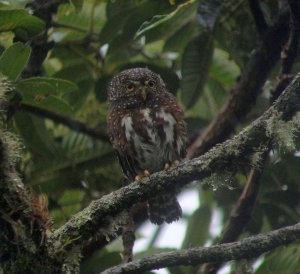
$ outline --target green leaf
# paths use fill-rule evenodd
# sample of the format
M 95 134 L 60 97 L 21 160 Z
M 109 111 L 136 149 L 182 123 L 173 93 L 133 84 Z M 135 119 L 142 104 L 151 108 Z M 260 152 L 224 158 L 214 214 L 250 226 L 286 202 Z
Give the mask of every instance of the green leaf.
M 193 18 L 195 17 L 195 13 L 197 1 L 191 0 L 179 5 L 178 5 L 176 9 L 168 14 L 164 15 L 157 15 L 153 16 L 151 20 L 143 23 L 137 31 L 135 35 L 135 39 L 144 35 L 147 34 L 147 42 L 157 40 L 162 38 L 166 38 L 166 35 L 171 36 L 174 32 L 178 30 L 179 27 L 184 25 Z
M 77 90 L 78 88 L 76 84 L 70 81 L 57 78 L 43 77 L 33 77 L 23 80 L 19 81 L 17 85 L 17 88 L 25 98 L 27 96 L 25 95 L 30 95 L 37 96 L 45 98 L 51 95 L 61 96 L 67 93 L 73 92 Z
M 58 203 L 62 209 L 65 216 L 69 218 L 69 217 L 78 212 L 81 208 L 81 203 L 83 200 L 85 194 L 84 193 L 82 190 L 74 189 L 69 189 L 71 190 L 66 190 L 60 198 L 59 197 Z
M 210 69 L 209 76 L 210 79 L 213 79 L 218 82 L 226 89 L 230 88 L 231 87 L 236 83 L 237 79 L 240 74 L 240 70 L 238 66 L 234 61 L 229 59 L 229 54 L 226 52 L 220 49 L 216 48 L 214 51 L 213 61 Z
M 209 1 L 200 1 L 198 9 L 198 17 L 197 17 L 199 22 L 202 26 L 211 30 L 214 28 L 216 22 L 218 17 L 224 1 L 218 0 L 211 0 Z
M 192 245 L 193 246 L 201 246 L 205 244 L 205 243 L 209 238 L 209 228 L 212 215 L 212 210 L 210 206 L 208 206 L 204 205 L 199 208 L 189 217 L 188 222 L 185 238 L 182 245 L 182 248 L 187 248 Z
M 27 65 L 30 56 L 31 50 L 31 48 L 22 44 L 22 43 L 19 42 L 14 44 L 3 52 L 0 58 L 0 72 L 4 75 L 8 77 L 9 79 L 14 81 L 17 80 L 25 66 Z
M 82 7 L 83 3 L 83 0 L 70 0 L 70 2 L 74 7 L 76 11 L 80 11 Z
M 300 264 L 300 259 L 299 261 L 300 253 L 300 248 L 299 244 L 294 244 L 287 247 L 282 247 L 277 249 L 266 256 L 263 262 L 254 273 L 257 274 L 264 274 L 268 273 L 277 274 L 283 274 L 288 273 L 299 274 Z
M 47 161 L 50 166 L 53 159 L 59 156 L 59 154 L 53 138 L 48 129 L 46 128 L 44 120 L 24 112 L 16 112 L 14 116 L 14 120 L 16 124 L 18 131 L 21 136 L 24 143 L 27 149 L 32 153 L 34 162 L 37 164 Z
M 99 40 L 100 40 L 102 44 L 111 42 L 111 40 L 117 36 L 121 31 L 130 17 L 132 13 L 132 8 L 130 9 L 121 11 L 121 12 L 108 19 L 105 24 L 100 33 Z
M 167 39 L 164 45 L 163 50 L 166 51 L 175 51 L 182 52 L 188 43 L 192 39 L 196 37 L 199 34 L 200 30 L 193 22 L 190 22 L 179 29 L 171 36 Z
M 175 8 L 173 8 L 165 1 L 135 1 L 139 3 L 132 7 L 128 6 L 128 10 L 121 11 L 119 15 L 114 14 L 114 16 L 106 22 L 107 30 L 106 32 L 111 39 L 111 36 L 115 37 L 111 40 L 109 45 L 108 54 L 112 53 L 113 51 L 122 49 L 123 50 L 131 48 L 125 45 L 128 45 L 134 43 L 133 39 L 136 33 L 143 23 L 148 20 L 152 20 L 150 19 L 157 14 L 163 14 L 168 13 Z M 102 44 L 104 42 L 101 40 Z
M 182 80 L 181 84 L 182 92 L 182 99 L 187 109 L 192 107 L 197 101 L 197 100 L 202 93 L 208 76 L 213 55 L 214 45 L 212 36 L 210 32 L 204 31 L 195 39 L 190 42 L 185 49 L 183 56 L 182 67 Z
M 112 77 L 113 76 L 105 76 L 103 77 L 98 79 L 95 86 L 95 92 L 96 98 L 97 98 L 99 102 L 105 102 L 107 99 L 107 88 L 109 81 Z
M 16 10 L 0 10 L 0 32 L 8 31 L 12 31 L 19 37 L 26 40 L 33 36 L 38 34 L 43 31 L 44 27 L 44 22 L 39 18 L 29 14 L 27 11 L 19 9 L 21 10 L 14 9 Z
M 90 93 L 94 86 L 93 72 L 87 64 L 83 63 L 74 63 L 76 64 L 71 64 L 62 69 L 53 75 L 54 77 L 59 78 L 65 79 L 74 82 L 79 88 L 74 92 L 70 93 L 66 96 L 68 100 L 74 109 L 79 108 L 84 103 L 86 98 Z
M 30 94 L 23 97 L 22 100 L 23 103 L 28 105 L 35 106 L 42 108 L 47 109 L 51 111 L 68 114 L 71 114 L 73 110 L 71 106 L 66 101 L 61 98 L 52 95 L 45 97 L 34 96 Z

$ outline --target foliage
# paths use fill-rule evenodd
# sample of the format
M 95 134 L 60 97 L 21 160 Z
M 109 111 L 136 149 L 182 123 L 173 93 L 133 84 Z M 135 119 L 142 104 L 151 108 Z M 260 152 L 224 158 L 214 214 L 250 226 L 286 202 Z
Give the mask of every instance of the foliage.
M 30 13 L 26 0 L 0 1 L 0 73 L 10 80 L 16 91 L 7 95 L 13 105 L 9 113 L 8 128 L 18 135 L 23 146 L 23 157 L 19 165 L 19 170 L 27 186 L 35 192 L 47 196 L 50 215 L 53 219 L 53 229 L 57 228 L 91 201 L 120 187 L 122 178 L 117 160 L 109 142 L 86 135 L 76 123 L 66 123 L 65 120 L 80 121 L 90 127 L 104 130 L 107 110 L 106 85 L 113 75 L 125 68 L 143 66 L 158 72 L 166 82 L 169 90 L 177 96 L 185 110 L 190 138 L 206 127 L 221 108 L 238 80 L 256 43 L 258 35 L 247 1 L 221 1 L 179 0 L 175 1 L 129 0 L 85 0 L 61 1 L 52 19 L 51 25 L 47 30 L 47 40 L 53 42 L 42 65 L 42 75 L 26 75 L 33 52 L 29 42 L 38 42 L 47 25 L 42 19 Z M 243 233 L 250 234 L 274 229 L 297 222 L 300 217 L 300 157 L 295 151 L 284 151 L 275 144 L 261 179 L 262 186 L 251 220 Z M 200 206 L 191 213 L 186 213 L 183 220 L 185 229 L 182 247 L 203 245 L 217 238 L 210 228 L 214 223 L 214 216 L 219 216 L 219 226 L 223 227 L 242 189 L 246 183 L 250 165 L 230 178 L 231 187 L 221 187 L 226 173 L 211 177 L 217 182 L 200 188 L 193 185 L 192 189 L 197 195 Z M 267 255 L 254 273 L 299 273 L 299 260 L 293 260 L 299 255 L 299 244 L 277 250 Z M 120 263 L 121 244 L 112 243 L 116 245 L 93 250 L 82 259 L 82 273 L 97 273 L 107 267 Z M 244 128 L 267 107 L 270 96 L 269 91 L 275 87 L 278 68 L 274 67 L 263 90 L 250 114 L 239 126 Z M 272 1 L 263 1 L 263 13 L 271 23 L 277 11 Z M 158 230 L 151 242 L 149 251 L 143 250 L 142 254 L 156 253 L 167 249 L 154 246 L 165 228 Z M 292 125 L 288 124 L 281 133 L 279 142 L 285 139 L 292 143 Z M 178 267 L 169 269 L 170 273 L 187 273 L 195 268 Z M 274 122 L 270 129 L 273 133 L 279 125 Z M 295 140 L 294 148 L 299 149 L 299 140 Z M 53 119 L 52 113 L 58 117 Z

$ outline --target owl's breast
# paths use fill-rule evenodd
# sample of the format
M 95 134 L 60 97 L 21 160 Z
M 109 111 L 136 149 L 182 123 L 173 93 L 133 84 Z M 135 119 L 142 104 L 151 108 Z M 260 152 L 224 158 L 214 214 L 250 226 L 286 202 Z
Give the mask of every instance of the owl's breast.
M 129 113 L 122 118 L 121 125 L 124 128 L 127 141 L 131 143 L 135 156 L 135 158 L 141 170 L 147 169 L 151 172 L 155 172 L 163 169 L 165 163 L 179 159 L 179 154 L 177 149 L 176 132 L 176 120 L 174 116 L 163 109 L 156 109 L 144 108 L 135 110 L 131 113 Z

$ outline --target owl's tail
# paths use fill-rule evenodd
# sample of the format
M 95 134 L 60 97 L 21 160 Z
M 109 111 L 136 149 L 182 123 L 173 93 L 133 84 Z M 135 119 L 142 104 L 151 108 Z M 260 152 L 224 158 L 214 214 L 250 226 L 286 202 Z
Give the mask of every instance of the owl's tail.
M 182 210 L 175 196 L 173 195 L 168 194 L 164 194 L 148 200 L 148 212 L 149 218 L 152 223 L 160 225 L 164 222 L 170 223 L 179 219 L 182 215 Z

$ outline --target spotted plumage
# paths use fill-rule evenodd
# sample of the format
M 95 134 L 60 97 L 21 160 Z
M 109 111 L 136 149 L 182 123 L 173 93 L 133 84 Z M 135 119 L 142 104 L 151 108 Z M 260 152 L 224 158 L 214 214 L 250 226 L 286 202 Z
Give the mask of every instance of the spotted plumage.
M 166 90 L 166 87 L 161 77 L 157 74 L 145 68 L 136 68 L 123 71 L 114 77 L 110 83 L 108 89 L 108 98 L 110 106 L 107 120 L 108 124 L 108 133 L 112 144 L 117 153 L 124 176 L 130 182 L 134 181 L 137 175 L 141 175 L 146 170 L 151 173 L 159 171 L 164 169 L 165 164 L 172 164 L 174 161 L 182 159 L 185 155 L 186 137 L 186 127 L 183 118 L 183 112 L 179 106 L 175 97 Z M 162 195 L 158 195 L 148 200 L 148 210 L 150 221 L 157 224 L 165 222 L 169 223 L 178 219 L 181 215 L 181 208 L 177 201 L 174 192 Z

